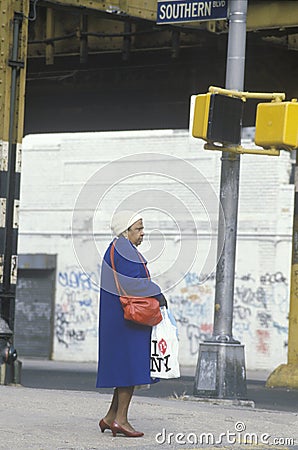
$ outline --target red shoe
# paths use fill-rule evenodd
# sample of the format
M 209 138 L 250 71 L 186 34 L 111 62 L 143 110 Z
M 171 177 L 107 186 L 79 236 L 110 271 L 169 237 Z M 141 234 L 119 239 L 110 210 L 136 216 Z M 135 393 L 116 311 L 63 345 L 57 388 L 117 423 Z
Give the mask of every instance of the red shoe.
M 110 427 L 110 428 L 112 431 L 114 437 L 115 437 L 117 433 L 121 433 L 125 435 L 127 437 L 141 437 L 145 434 L 143 432 L 133 431 L 128 430 L 119 425 L 116 421 L 113 421 Z
M 99 422 L 99 426 L 101 430 L 102 434 L 106 429 L 111 429 L 109 425 L 103 420 L 105 419 L 101 419 Z

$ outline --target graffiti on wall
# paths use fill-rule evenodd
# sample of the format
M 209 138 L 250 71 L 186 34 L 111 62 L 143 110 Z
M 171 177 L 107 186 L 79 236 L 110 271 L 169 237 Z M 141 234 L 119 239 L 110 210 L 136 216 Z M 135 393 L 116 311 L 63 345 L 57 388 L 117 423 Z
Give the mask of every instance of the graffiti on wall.
M 56 305 L 55 322 L 55 335 L 58 342 L 67 348 L 74 345 L 77 345 L 83 342 L 90 336 L 97 336 L 97 322 L 98 310 L 99 282 L 100 266 L 98 265 L 97 270 L 89 273 L 83 272 L 80 268 L 75 266 L 69 267 L 58 273 L 59 300 Z
M 287 322 L 288 300 L 289 290 L 288 281 L 281 271 L 271 274 L 267 273 L 255 278 L 249 273 L 235 276 L 233 331 L 234 337 L 242 342 L 251 344 L 258 354 L 270 356 L 270 351 L 274 351 L 272 344 L 276 335 L 283 340 L 283 345 L 287 345 L 287 335 L 288 331 Z M 178 291 L 169 296 L 169 303 L 179 327 L 187 336 L 188 344 L 188 351 L 191 356 L 198 353 L 200 343 L 212 335 L 215 286 L 215 274 L 213 274 L 202 284 L 205 277 L 199 277 L 195 272 L 186 274 L 182 288 Z
M 248 273 L 235 276 L 234 301 L 233 334 L 235 338 L 244 343 L 250 354 L 254 354 L 260 360 L 271 360 L 276 354 L 276 343 L 279 347 L 287 344 L 288 329 L 287 324 L 289 288 L 287 279 L 282 272 L 265 273 L 260 276 L 254 276 Z M 90 341 L 97 338 L 98 328 L 98 308 L 99 292 L 98 283 L 94 284 L 92 280 L 99 280 L 100 266 L 94 271 L 89 273 L 83 273 L 79 267 L 72 266 L 66 268 L 58 273 L 58 288 L 55 315 L 55 333 L 56 341 L 61 349 L 75 349 L 82 353 Z M 181 283 L 167 297 L 170 308 L 177 322 L 180 336 L 183 335 L 181 350 L 187 364 L 193 364 L 198 352 L 200 343 L 212 336 L 215 287 L 215 275 L 200 278 L 195 272 L 189 272 Z

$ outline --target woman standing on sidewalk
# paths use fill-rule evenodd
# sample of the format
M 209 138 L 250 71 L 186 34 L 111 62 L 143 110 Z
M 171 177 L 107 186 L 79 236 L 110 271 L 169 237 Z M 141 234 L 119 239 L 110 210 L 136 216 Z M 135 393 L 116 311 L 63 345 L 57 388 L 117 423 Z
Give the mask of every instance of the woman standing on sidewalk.
M 154 297 L 158 299 L 161 306 L 165 305 L 166 301 L 158 286 L 147 277 L 146 262 L 136 247 L 142 243 L 144 235 L 144 229 L 141 215 L 128 211 L 122 211 L 114 215 L 111 226 L 112 230 L 117 237 L 109 246 L 104 256 L 101 275 L 100 307 L 99 320 L 99 352 L 97 382 L 96 387 L 101 388 L 115 387 L 111 404 L 107 413 L 99 423 L 102 433 L 107 429 L 111 429 L 115 437 L 118 432 L 130 437 L 141 437 L 145 433 L 135 430 L 128 420 L 128 410 L 134 390 L 135 385 L 151 384 L 159 380 L 150 378 L 150 349 L 151 327 L 135 323 L 125 319 L 114 278 L 111 261 L 111 249 L 114 244 L 114 257 L 115 269 L 120 280 L 120 284 L 129 295 L 141 297 Z

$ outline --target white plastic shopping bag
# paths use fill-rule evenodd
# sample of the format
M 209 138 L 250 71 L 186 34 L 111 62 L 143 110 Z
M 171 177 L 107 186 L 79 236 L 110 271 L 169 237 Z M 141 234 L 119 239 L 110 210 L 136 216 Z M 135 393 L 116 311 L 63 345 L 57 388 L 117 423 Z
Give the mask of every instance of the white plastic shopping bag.
M 161 307 L 161 313 L 163 318 L 161 322 L 155 326 L 152 327 L 151 342 L 150 374 L 152 378 L 160 378 L 167 379 L 180 377 L 180 371 L 178 359 L 178 352 L 179 348 L 177 332 L 177 327 L 172 322 L 169 317 L 168 311 L 165 307 Z

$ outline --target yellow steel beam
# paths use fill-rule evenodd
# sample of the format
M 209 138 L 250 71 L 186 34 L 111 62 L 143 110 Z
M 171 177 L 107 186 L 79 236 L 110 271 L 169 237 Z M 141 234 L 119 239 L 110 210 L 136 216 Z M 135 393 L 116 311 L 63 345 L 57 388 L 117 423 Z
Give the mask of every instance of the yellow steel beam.
M 100 0 L 46 0 L 41 3 L 49 6 L 51 5 L 62 6 L 85 9 L 92 11 L 107 12 L 115 12 L 120 11 L 120 6 L 121 0 L 116 0 L 112 2 Z
M 298 389 L 298 205 L 298 152 L 296 152 L 295 177 L 295 186 L 294 207 L 292 235 L 292 250 L 291 273 L 290 305 L 289 312 L 288 350 L 288 357 L 287 364 L 282 364 L 273 371 L 267 379 L 266 386 L 271 387 L 285 387 Z
M 41 3 L 47 5 L 66 6 L 76 8 L 85 9 L 91 11 L 105 12 L 115 16 L 115 18 L 124 15 L 142 19 L 156 21 L 157 11 L 157 0 L 149 0 L 145 1 L 141 0 L 117 0 L 113 1 L 95 0 L 46 0 Z
M 29 0 L 1 0 L 0 6 L 1 10 L 0 23 L 0 143 L 4 143 L 8 141 L 10 113 L 11 77 L 12 68 L 9 62 L 11 58 L 11 52 L 13 36 L 13 20 L 15 11 L 23 14 L 28 17 L 29 5 Z M 28 40 L 28 21 L 25 17 L 22 23 L 20 36 L 18 60 L 24 62 L 24 68 L 20 69 L 17 84 L 16 104 L 15 113 L 18 120 L 16 121 L 17 127 L 14 131 L 14 138 L 15 142 L 21 142 L 23 135 L 24 109 L 25 84 L 26 78 L 27 38 Z M 1 166 L 3 161 L 0 154 Z
M 298 1 L 276 0 L 255 0 L 249 2 L 247 17 L 247 30 L 250 31 L 266 29 L 274 29 L 294 27 L 298 26 Z
M 294 27 L 298 26 L 298 1 L 276 0 L 250 0 L 248 5 L 247 24 L 247 30 L 252 31 L 266 29 L 274 29 Z M 122 13 L 132 17 L 155 21 L 157 12 L 157 0 L 115 0 L 111 1 L 97 0 L 47 0 L 42 3 L 60 6 L 66 6 L 103 12 L 108 12 L 121 15 Z M 194 22 L 190 23 L 190 27 L 202 27 L 202 22 Z M 216 27 L 210 27 L 208 23 L 204 23 L 203 26 L 210 30 L 216 31 Z M 227 31 L 224 26 L 222 31 Z
M 39 0 L 36 6 L 37 20 L 31 24 L 34 31 L 31 35 L 29 43 L 29 58 L 44 56 L 47 64 L 53 64 L 54 58 L 60 55 L 79 54 L 81 62 L 86 61 L 89 53 L 96 53 L 106 51 L 123 50 L 123 34 L 125 30 L 125 21 L 136 19 L 144 19 L 150 21 L 153 30 L 156 19 L 157 0 L 66 0 Z M 294 26 L 298 27 L 298 1 L 276 0 L 267 1 L 249 0 L 247 29 L 251 31 L 272 28 L 287 28 L 291 33 L 295 32 Z M 173 43 L 172 30 L 167 27 L 158 26 L 160 33 L 144 34 L 138 34 L 147 26 L 137 20 L 132 25 L 131 31 L 138 33 L 131 36 L 131 48 L 141 49 L 170 47 Z M 194 22 L 187 24 L 180 24 L 180 45 L 198 45 L 198 34 L 186 32 L 188 27 L 222 33 L 228 31 L 227 21 L 210 21 L 208 22 Z M 266 38 L 280 41 L 289 48 L 298 48 L 298 41 L 296 33 L 288 36 L 270 36 Z M 113 36 L 104 37 L 105 34 Z
M 13 13 L 9 0 L 1 1 L 1 7 L 0 46 L 0 144 L 8 141 L 9 115 L 9 103 L 10 95 L 11 71 L 8 65 L 9 54 L 11 42 L 11 24 Z M 4 154 L 2 153 L 0 160 L 1 168 L 3 163 Z M 2 145 L 2 152 L 5 151 Z
M 140 0 L 126 0 L 122 2 L 120 1 L 123 7 L 125 3 L 127 4 L 126 9 L 127 13 L 132 16 L 142 18 L 148 20 L 156 21 L 157 13 L 157 1 L 155 0 L 144 1 Z

